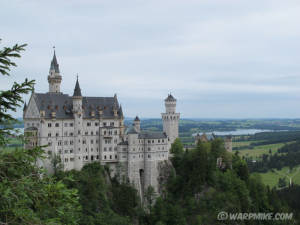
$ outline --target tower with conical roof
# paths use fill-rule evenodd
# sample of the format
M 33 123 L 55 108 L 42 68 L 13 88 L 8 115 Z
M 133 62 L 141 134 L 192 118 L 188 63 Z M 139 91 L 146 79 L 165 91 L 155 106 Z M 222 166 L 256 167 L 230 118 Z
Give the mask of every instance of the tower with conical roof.
M 170 141 L 170 143 L 173 143 L 176 138 L 178 138 L 178 134 L 180 113 L 176 113 L 176 104 L 177 100 L 171 95 L 173 94 L 168 94 L 168 96 L 165 100 L 165 104 L 166 112 L 161 114 L 162 115 L 163 125 L 163 130 L 167 135 Z
M 73 104 L 74 125 L 74 135 L 78 141 L 75 141 L 75 166 L 74 164 L 75 169 L 79 170 L 82 168 L 83 164 L 83 156 L 82 151 L 83 153 L 82 144 L 82 140 L 83 116 L 82 99 L 83 99 L 78 79 L 78 75 L 75 86 L 74 91 L 72 98 Z
M 60 93 L 60 87 L 62 79 L 62 77 L 60 74 L 59 67 L 59 63 L 58 65 L 56 56 L 55 51 L 55 49 L 54 52 L 53 58 L 51 62 L 50 67 L 48 78 L 49 88 L 49 93 Z

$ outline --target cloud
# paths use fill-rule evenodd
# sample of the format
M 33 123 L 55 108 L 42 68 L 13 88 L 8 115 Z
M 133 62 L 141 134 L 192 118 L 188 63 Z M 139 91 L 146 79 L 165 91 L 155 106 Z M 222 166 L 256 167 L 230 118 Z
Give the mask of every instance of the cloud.
M 249 1 L 233 0 L 208 0 L 122 1 L 75 0 L 71 2 L 54 0 L 50 2 L 11 0 L 2 5 L 3 18 L 11 18 L 1 25 L 3 46 L 24 42 L 29 44 L 27 50 L 17 62 L 19 66 L 13 70 L 14 78 L 1 78 L 0 89 L 7 89 L 15 78 L 20 81 L 27 77 L 37 80 L 36 90 L 45 93 L 48 89 L 47 76 L 52 53 L 52 45 L 56 46 L 57 55 L 63 77 L 62 90 L 66 93 L 72 94 L 76 76 L 78 72 L 83 94 L 90 96 L 111 96 L 117 92 L 127 116 L 133 116 L 137 113 L 142 117 L 158 117 L 163 108 L 163 100 L 170 91 L 178 98 L 178 108 L 184 117 L 286 117 L 291 116 L 296 118 L 299 113 L 298 103 L 300 96 L 299 82 L 300 74 L 299 54 L 300 50 L 299 40 L 300 32 L 298 28 L 300 2 L 295 0 L 280 1 L 276 0 Z

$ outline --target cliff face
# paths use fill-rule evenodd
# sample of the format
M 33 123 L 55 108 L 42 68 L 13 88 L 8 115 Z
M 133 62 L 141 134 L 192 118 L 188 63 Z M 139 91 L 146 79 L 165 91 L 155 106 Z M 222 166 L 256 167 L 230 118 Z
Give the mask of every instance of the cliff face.
M 158 194 L 162 196 L 166 191 L 166 186 L 168 179 L 171 175 L 176 173 L 175 169 L 172 164 L 170 160 L 166 160 L 164 161 L 160 161 L 157 166 L 158 172 L 158 178 L 157 176 L 158 182 L 158 186 L 157 191 L 158 189 Z

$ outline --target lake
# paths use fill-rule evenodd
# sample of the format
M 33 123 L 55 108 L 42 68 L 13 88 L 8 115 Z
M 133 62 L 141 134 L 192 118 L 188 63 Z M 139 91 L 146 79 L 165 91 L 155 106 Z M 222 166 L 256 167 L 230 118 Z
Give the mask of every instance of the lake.
M 238 130 L 230 131 L 217 131 L 209 132 L 205 132 L 206 134 L 210 134 L 214 133 L 215 135 L 222 136 L 231 135 L 235 136 L 240 135 L 253 135 L 257 133 L 266 132 L 275 132 L 274 130 L 270 130 L 256 129 L 236 129 Z M 197 133 L 194 133 L 193 136 L 197 135 Z M 203 133 L 199 132 L 200 135 Z

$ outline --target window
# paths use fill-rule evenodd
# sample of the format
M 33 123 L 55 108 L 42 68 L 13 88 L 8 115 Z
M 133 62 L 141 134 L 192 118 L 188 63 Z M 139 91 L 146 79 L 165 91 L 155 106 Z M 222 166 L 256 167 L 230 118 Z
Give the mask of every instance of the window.
M 52 142 L 48 142 L 48 146 L 52 146 Z
M 66 130 L 64 133 L 64 136 L 67 136 L 68 134 Z
M 117 155 L 115 155 L 115 159 L 117 159 Z
M 65 158 L 65 162 L 68 162 L 68 158 Z
M 70 136 L 73 136 L 73 132 L 70 132 Z
M 105 154 L 104 159 L 106 159 L 107 158 Z
M 50 123 L 48 123 L 48 127 L 52 127 L 52 124 Z
M 93 131 L 91 131 L 91 135 L 93 135 Z
M 112 151 L 112 147 L 109 147 L 109 151 Z
M 87 122 L 87 126 L 91 126 L 91 123 L 89 122 Z
M 73 162 L 74 160 L 74 158 L 70 158 L 70 161 Z
M 117 147 L 114 147 L 114 151 L 117 151 Z
M 99 159 L 99 155 L 98 156 L 97 154 L 96 159 Z
M 70 140 L 70 145 L 73 145 L 73 140 Z
M 151 143 L 150 139 L 149 141 L 148 139 L 148 143 Z
M 151 158 L 151 156 L 152 155 L 148 154 L 148 158 Z
M 80 132 L 82 131 L 78 130 L 78 134 L 82 133 Z
M 98 140 L 96 140 L 96 143 L 98 143 Z
M 160 140 L 158 138 L 158 143 L 160 143 Z
M 48 133 L 48 137 L 51 137 L 51 133 Z
M 106 122 L 103 122 L 103 126 L 107 126 Z
M 114 143 L 116 144 L 117 143 L 117 139 L 114 139 Z
M 59 133 L 56 133 L 56 137 L 60 136 L 59 135 Z
M 97 122 L 95 122 L 95 126 L 99 126 L 99 123 Z
M 107 148 L 105 146 L 104 149 L 105 153 L 107 150 Z
M 68 123 L 64 123 L 64 127 L 68 127 Z
M 112 122 L 111 121 L 110 126 L 114 126 L 114 122 Z
M 110 155 L 110 159 L 112 159 L 112 155 Z
M 88 151 L 87 147 L 86 149 L 86 153 Z
M 68 152 L 68 150 L 64 150 L 64 153 L 67 154 Z
M 61 146 L 62 145 L 62 141 L 60 141 L 62 140 L 58 141 L 58 146 Z
M 148 148 L 148 151 L 151 151 L 151 148 Z
M 55 127 L 59 127 L 59 123 L 55 123 Z
M 88 131 L 87 132 L 86 130 L 85 135 L 88 135 Z
M 94 140 L 91 140 L 91 144 L 95 143 L 94 142 Z
M 162 139 L 162 143 L 164 143 L 164 139 Z
M 98 133 L 100 132 L 96 131 L 96 135 L 100 134 Z
M 117 130 L 115 130 L 114 133 L 116 136 L 118 134 Z
M 70 153 L 73 153 L 73 149 L 70 149 Z
M 83 140 L 83 144 L 86 144 L 86 140 Z
M 154 140 L 152 140 L 152 143 L 154 143 Z
M 91 152 L 93 152 L 93 148 L 91 148 Z

